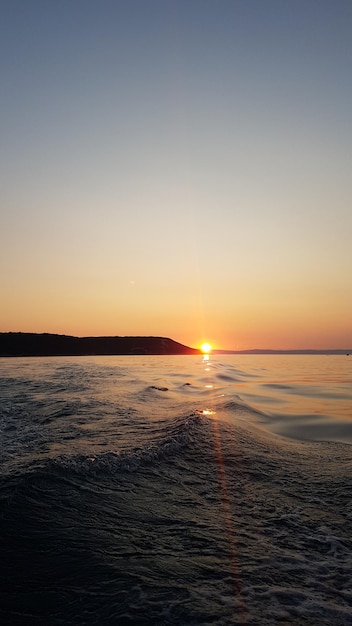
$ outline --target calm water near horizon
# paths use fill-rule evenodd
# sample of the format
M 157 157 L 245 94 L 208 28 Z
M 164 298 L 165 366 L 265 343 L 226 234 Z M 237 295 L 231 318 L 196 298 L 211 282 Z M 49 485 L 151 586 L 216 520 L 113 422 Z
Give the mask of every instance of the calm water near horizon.
M 352 358 L 346 355 L 238 355 L 234 361 L 244 373 L 243 380 L 236 384 L 240 397 L 247 403 L 266 414 L 268 427 L 274 432 L 299 439 L 347 441 L 352 443 Z M 233 364 L 233 357 L 223 358 L 223 362 Z
M 0 541 L 3 583 L 0 588 L 0 619 L 3 624 L 93 624 L 198 625 L 352 624 L 351 564 L 352 560 L 352 358 L 344 356 L 300 355 L 212 355 L 204 356 L 57 357 L 0 359 Z

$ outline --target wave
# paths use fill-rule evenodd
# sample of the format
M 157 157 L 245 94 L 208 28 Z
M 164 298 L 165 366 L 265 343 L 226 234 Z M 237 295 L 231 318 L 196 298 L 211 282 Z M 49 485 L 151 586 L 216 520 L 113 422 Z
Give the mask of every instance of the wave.
M 167 387 L 154 385 L 151 385 L 147 387 L 145 391 L 152 390 L 160 391 L 165 392 L 167 392 L 169 389 Z
M 198 411 L 186 416 L 167 421 L 165 427 L 158 433 L 155 440 L 127 451 L 117 452 L 111 451 L 95 454 L 61 455 L 49 462 L 50 467 L 56 470 L 73 472 L 80 475 L 91 475 L 106 474 L 113 475 L 120 472 L 134 472 L 143 465 L 156 465 L 166 458 L 170 458 L 195 441 L 201 428 L 202 421 L 206 419 Z
M 260 624 L 270 626 L 274 623 L 351 624 L 351 603 L 350 580 L 352 547 L 351 536 L 351 467 L 345 450 L 335 445 L 302 444 L 270 437 L 267 433 L 239 427 L 200 410 L 154 423 L 151 442 L 126 452 L 59 456 L 37 471 L 2 485 L 1 498 L 8 497 L 0 517 L 0 541 L 5 571 L 0 612 L 4 623 L 33 624 L 115 623 L 166 624 Z M 233 399 L 222 404 L 231 415 L 252 409 Z
M 266 422 L 269 416 L 265 413 L 245 402 L 238 395 L 232 395 L 230 399 L 219 398 L 216 404 L 216 409 L 219 419 L 223 418 L 227 423 L 230 416 L 234 419 L 234 423 L 236 422 L 236 418 L 245 418 L 248 424 L 256 425 L 259 422 Z

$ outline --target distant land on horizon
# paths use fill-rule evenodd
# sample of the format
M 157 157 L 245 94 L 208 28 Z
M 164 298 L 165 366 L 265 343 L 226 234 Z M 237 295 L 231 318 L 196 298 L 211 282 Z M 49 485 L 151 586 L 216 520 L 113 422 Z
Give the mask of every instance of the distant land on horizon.
M 195 355 L 202 354 L 201 350 L 184 345 L 169 338 L 149 336 L 112 336 L 90 337 L 79 337 L 49 333 L 5 332 L 0 332 L 0 357 L 31 356 L 82 356 L 105 355 Z M 220 355 L 242 354 L 255 355 L 268 355 L 272 354 L 281 355 L 307 355 L 311 354 L 332 355 L 352 355 L 352 348 L 348 349 L 293 349 L 289 350 L 267 349 L 228 350 L 213 349 L 211 354 Z
M 262 355 L 307 355 L 313 354 L 320 355 L 347 355 L 352 354 L 352 348 L 350 349 L 282 349 L 258 349 L 236 350 L 227 350 L 215 349 L 211 352 L 214 354 L 225 355 L 235 354 Z
M 200 350 L 191 348 L 168 338 L 158 337 L 122 337 L 118 336 L 96 337 L 78 337 L 47 333 L 32 333 L 10 332 L 8 333 L 0 333 L 0 356 L 4 357 L 21 356 L 75 356 L 110 355 L 134 355 L 138 354 L 155 355 L 201 354 Z

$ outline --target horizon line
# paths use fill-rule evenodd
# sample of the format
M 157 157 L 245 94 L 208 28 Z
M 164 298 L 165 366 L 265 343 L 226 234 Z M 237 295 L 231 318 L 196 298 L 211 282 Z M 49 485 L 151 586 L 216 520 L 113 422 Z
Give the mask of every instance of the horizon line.
M 255 348 L 233 349 L 214 348 L 209 352 L 212 354 L 271 354 L 289 354 L 312 353 L 321 354 L 344 353 L 352 353 L 352 347 L 332 348 L 312 348 L 302 347 L 300 348 Z M 160 335 L 85 335 L 81 336 L 62 333 L 49 332 L 15 331 L 0 331 L 0 335 L 11 334 L 16 335 L 20 334 L 25 335 L 51 335 L 59 337 L 69 337 L 78 339 L 121 338 L 149 338 L 168 339 L 193 350 L 201 352 L 200 348 L 196 348 L 180 342 L 169 337 L 164 337 Z

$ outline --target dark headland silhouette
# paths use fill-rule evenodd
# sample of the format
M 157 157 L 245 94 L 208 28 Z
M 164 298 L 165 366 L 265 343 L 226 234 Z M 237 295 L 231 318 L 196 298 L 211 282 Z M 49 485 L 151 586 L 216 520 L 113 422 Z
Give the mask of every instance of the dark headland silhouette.
M 5 332 L 0 332 L 0 357 L 33 356 L 78 356 L 101 355 L 131 355 L 135 354 L 154 355 L 198 355 L 203 353 L 199 350 L 183 345 L 169 338 L 159 337 L 112 336 L 98 337 L 79 337 L 47 333 Z M 272 350 L 268 349 L 230 350 L 213 349 L 213 354 L 246 354 L 250 355 L 271 354 L 316 354 L 334 355 L 352 354 L 352 349 L 320 350 L 303 349 L 299 350 Z
M 135 354 L 156 355 L 194 355 L 201 354 L 199 350 L 186 346 L 168 338 L 158 337 L 122 337 L 118 336 L 98 337 L 78 337 L 46 333 L 42 334 L 15 332 L 0 333 L 0 356 L 4 357 L 19 356 L 67 356 L 112 355 L 131 355 Z

